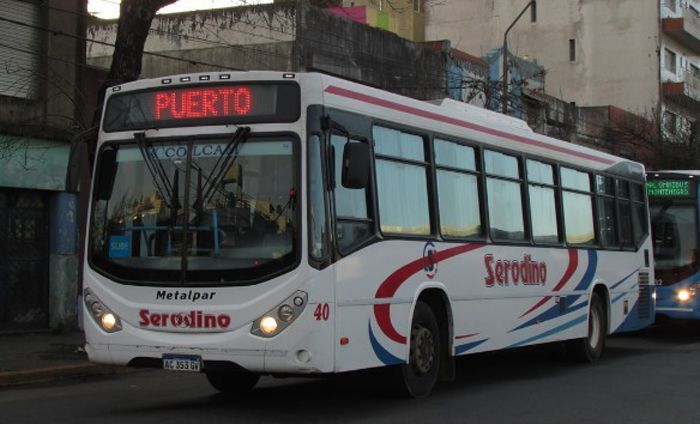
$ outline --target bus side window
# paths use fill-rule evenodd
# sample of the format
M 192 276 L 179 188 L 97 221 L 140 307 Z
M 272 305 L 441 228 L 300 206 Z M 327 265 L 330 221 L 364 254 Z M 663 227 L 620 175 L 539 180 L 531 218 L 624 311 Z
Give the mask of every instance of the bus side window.
M 316 260 L 323 260 L 329 255 L 327 228 L 328 230 L 328 219 L 326 209 L 322 160 L 322 154 L 320 137 L 316 135 L 309 136 L 308 151 L 308 181 L 309 203 L 309 253 L 312 258 Z
M 370 238 L 373 233 L 373 223 L 370 217 L 367 199 L 369 189 L 349 189 L 342 186 L 341 181 L 344 146 L 348 139 L 344 136 L 332 134 L 330 143 L 333 147 L 334 156 L 335 180 L 334 192 L 336 221 L 336 237 L 338 249 L 342 253 L 346 253 Z M 359 140 L 350 140 L 351 143 L 359 143 Z
M 454 238 L 477 237 L 483 235 L 480 212 L 478 175 L 476 165 L 476 156 L 474 148 L 445 140 L 434 139 L 434 147 L 436 168 L 440 226 L 440 230 L 443 236 Z
M 630 183 L 630 194 L 632 210 L 632 228 L 634 245 L 639 246 L 647 234 L 648 230 L 647 216 L 644 198 L 643 186 L 639 184 Z
M 598 219 L 600 238 L 603 247 L 610 248 L 619 247 L 618 236 L 618 228 L 615 210 L 615 180 L 609 177 L 596 175 L 596 187 L 598 211 Z
M 375 152 L 375 165 L 376 169 L 380 228 L 385 233 L 424 236 L 431 234 L 431 225 L 429 207 L 427 162 L 423 136 L 416 135 L 384 127 L 373 126 L 373 137 Z
M 520 166 L 518 158 L 495 151 L 484 150 L 484 167 L 487 177 L 488 213 L 491 237 L 495 240 L 506 241 L 525 241 L 526 237 L 525 230 L 522 198 Z
M 623 248 L 630 248 L 634 247 L 633 233 L 632 214 L 631 208 L 629 183 L 625 181 L 617 180 L 617 204 L 621 233 L 621 243 Z
M 596 237 L 594 229 L 591 187 L 590 175 L 587 173 L 568 168 L 560 167 L 564 218 L 566 242 L 571 245 L 583 245 L 595 243 Z
M 555 195 L 555 191 L 554 170 L 552 165 L 534 160 L 528 159 L 526 162 L 527 167 L 528 185 L 528 191 L 530 202 L 530 212 L 532 228 L 532 235 L 535 243 L 559 243 L 560 239 L 558 229 L 558 222 Z

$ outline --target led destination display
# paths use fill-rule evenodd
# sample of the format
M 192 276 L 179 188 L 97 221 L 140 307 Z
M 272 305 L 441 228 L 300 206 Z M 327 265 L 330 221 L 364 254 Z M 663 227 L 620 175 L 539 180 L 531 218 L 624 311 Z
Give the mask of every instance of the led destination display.
M 694 197 L 694 184 L 689 180 L 650 180 L 646 182 L 647 193 L 649 197 Z
M 112 95 L 108 103 L 103 125 L 106 132 L 126 130 L 201 125 L 233 124 L 267 122 L 291 122 L 299 118 L 299 87 L 294 83 L 247 83 L 249 84 L 202 85 L 179 88 L 161 88 L 154 90 Z

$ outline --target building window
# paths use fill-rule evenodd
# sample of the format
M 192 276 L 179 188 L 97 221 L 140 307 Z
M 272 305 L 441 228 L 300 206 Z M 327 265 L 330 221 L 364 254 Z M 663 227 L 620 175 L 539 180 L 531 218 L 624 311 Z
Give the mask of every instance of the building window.
M 664 68 L 670 72 L 674 73 L 675 75 L 676 71 L 676 54 L 668 48 L 664 48 Z
M 414 12 L 420 13 L 423 12 L 423 8 L 422 6 L 423 0 L 413 0 L 413 8 Z
M 42 41 L 43 34 L 38 28 L 42 25 L 41 12 L 38 2 L 29 2 L 17 0 L 2 0 L 0 4 L 0 18 L 11 19 L 21 23 L 16 24 L 5 21 L 0 21 L 0 48 L 0 95 L 19 98 L 32 99 L 39 97 L 39 93 L 42 69 L 40 69 L 41 63 Z
M 669 9 L 674 12 L 676 12 L 676 0 L 664 0 L 664 5 Z
M 576 59 L 576 43 L 575 39 L 570 39 L 569 42 L 569 58 L 570 62 L 574 62 Z
M 531 14 L 530 13 L 531 21 L 533 23 L 537 21 L 537 4 L 533 2 L 530 8 Z
M 677 115 L 669 111 L 665 111 L 663 120 L 665 129 L 668 134 L 674 135 L 677 133 L 677 129 L 678 119 Z
M 690 66 L 691 71 L 691 75 L 697 78 L 700 78 L 700 67 L 699 67 L 692 64 Z

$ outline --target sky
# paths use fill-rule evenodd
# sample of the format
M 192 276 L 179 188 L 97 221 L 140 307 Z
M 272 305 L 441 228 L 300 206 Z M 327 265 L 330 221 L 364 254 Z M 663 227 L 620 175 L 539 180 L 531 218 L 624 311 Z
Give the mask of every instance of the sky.
M 177 2 L 160 10 L 159 13 L 172 13 L 186 11 L 208 9 L 236 6 L 247 4 L 272 3 L 272 0 L 178 0 Z M 88 0 L 88 12 L 101 18 L 106 19 L 113 19 L 119 17 L 119 6 L 120 0 Z

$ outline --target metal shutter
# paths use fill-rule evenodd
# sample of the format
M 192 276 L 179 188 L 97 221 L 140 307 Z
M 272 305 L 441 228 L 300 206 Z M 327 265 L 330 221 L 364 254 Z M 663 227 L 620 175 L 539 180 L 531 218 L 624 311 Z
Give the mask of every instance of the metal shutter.
M 39 91 L 41 53 L 41 31 L 36 29 L 0 20 L 0 95 L 24 98 L 37 98 Z M 0 17 L 10 19 L 37 26 L 41 25 L 40 7 L 37 3 L 17 0 L 0 0 Z

